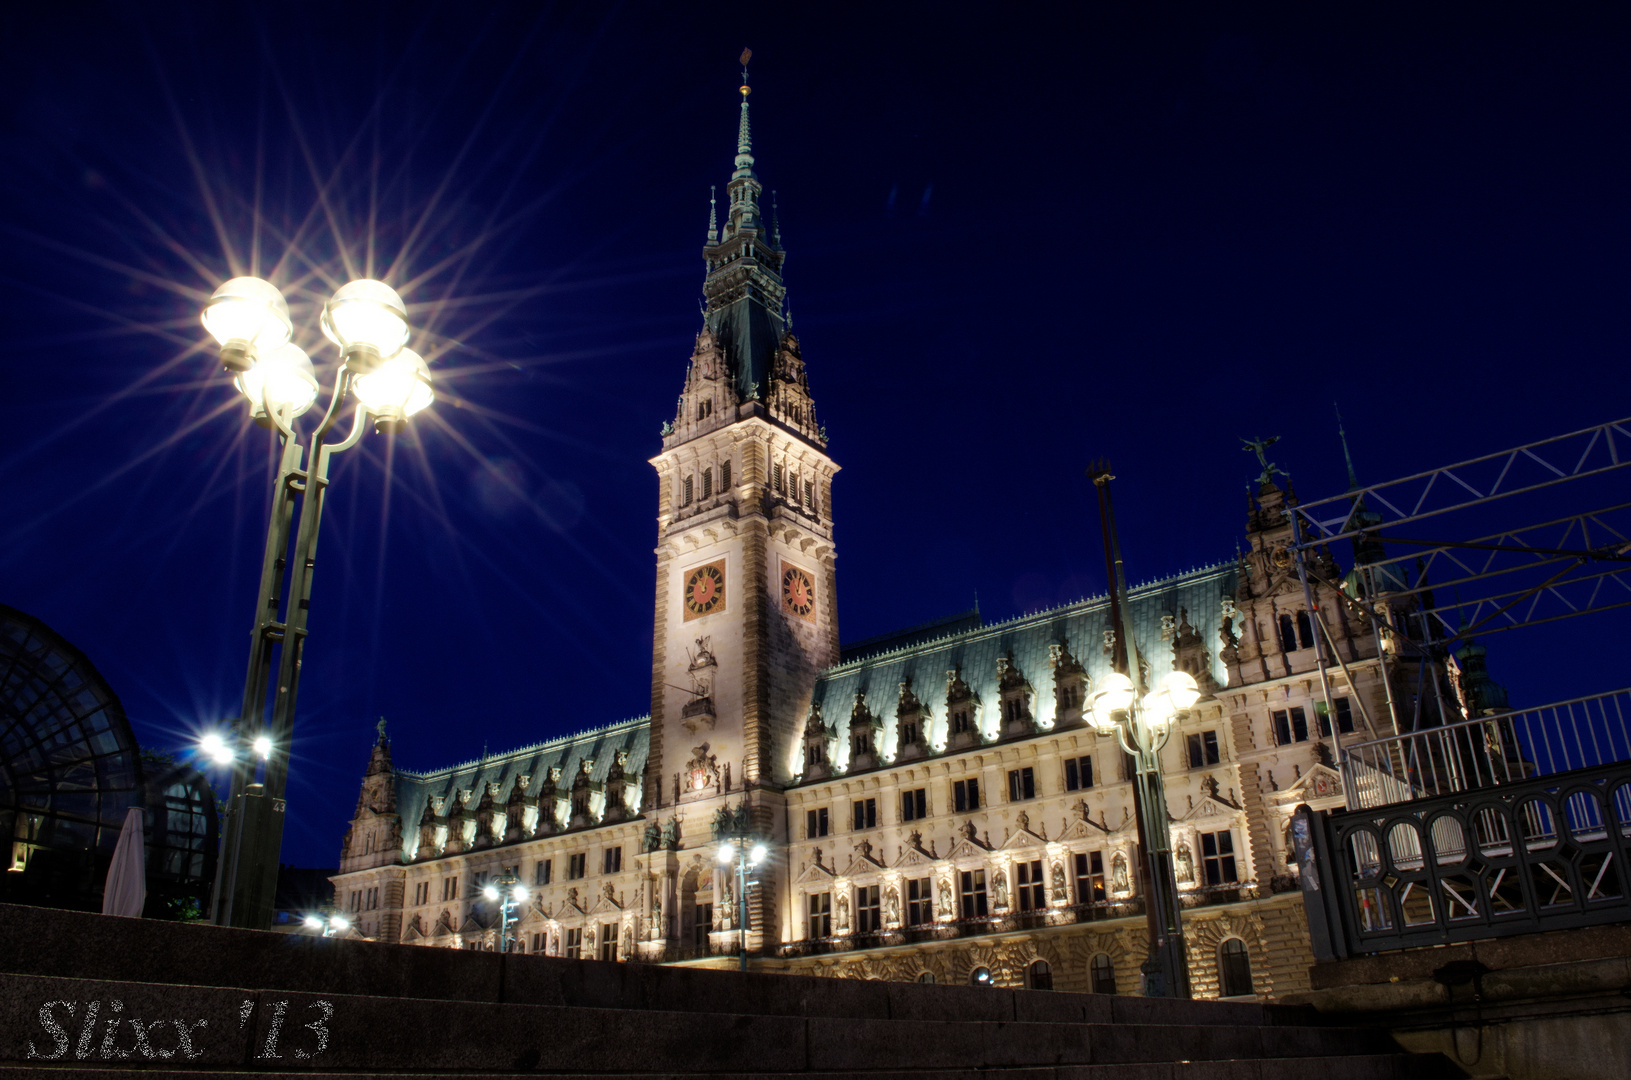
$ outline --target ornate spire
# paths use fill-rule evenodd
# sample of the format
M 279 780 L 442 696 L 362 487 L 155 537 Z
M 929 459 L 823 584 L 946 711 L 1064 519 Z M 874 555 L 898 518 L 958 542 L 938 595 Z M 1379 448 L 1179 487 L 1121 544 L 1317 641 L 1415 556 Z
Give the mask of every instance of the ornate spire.
M 712 245 L 718 242 L 718 232 L 716 208 L 716 186 L 710 185 L 710 212 L 708 234 L 708 244 Z
M 738 176 L 750 175 L 754 161 L 752 153 L 748 95 L 752 92 L 748 82 L 747 65 L 752 56 L 751 49 L 744 48 L 740 58 L 743 82 L 739 89 L 741 97 L 737 153 L 735 161 Z
M 1355 469 L 1351 457 L 1339 408 L 1334 405 L 1338 422 L 1339 436 L 1343 450 L 1351 492 L 1359 488 Z

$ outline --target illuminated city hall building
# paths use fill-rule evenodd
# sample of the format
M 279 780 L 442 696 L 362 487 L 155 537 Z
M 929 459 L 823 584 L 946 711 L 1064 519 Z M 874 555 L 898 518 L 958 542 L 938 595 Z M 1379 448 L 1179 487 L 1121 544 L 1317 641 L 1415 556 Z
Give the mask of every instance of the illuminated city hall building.
M 762 213 L 743 88 L 736 161 L 722 218 L 712 216 L 704 251 L 706 308 L 675 414 L 656 457 L 659 501 L 650 715 L 423 774 L 394 769 L 382 729 L 343 848 L 335 902 L 373 940 L 474 949 L 498 948 L 501 914 L 480 887 L 510 875 L 530 889 L 511 929 L 515 949 L 570 957 L 731 964 L 743 938 L 735 872 L 717 860 L 716 819 L 741 810 L 771 853 L 748 886 L 746 945 L 757 968 L 828 975 L 1136 993 L 1147 943 L 1130 772 L 1117 742 L 1083 721 L 1089 695 L 1109 670 L 1114 631 L 1104 597 L 983 626 L 977 612 L 840 649 L 831 460 L 796 337 L 787 330 L 779 230 Z M 1270 997 L 1306 987 L 1312 957 L 1287 836 L 1292 810 L 1343 803 L 1333 744 L 1381 735 L 1387 712 L 1381 665 L 1400 669 L 1389 635 L 1342 598 L 1341 571 L 1327 553 L 1311 562 L 1312 613 L 1289 551 L 1284 493 L 1266 472 L 1245 520 L 1245 552 L 1221 564 L 1132 588 L 1129 617 L 1146 685 L 1177 668 L 1194 675 L 1203 697 L 1174 727 L 1163 754 L 1173 856 L 1195 995 Z M 1333 651 L 1331 708 L 1325 709 L 1313 635 L 1325 632 Z M 1220 552 L 1241 535 L 1219 525 Z

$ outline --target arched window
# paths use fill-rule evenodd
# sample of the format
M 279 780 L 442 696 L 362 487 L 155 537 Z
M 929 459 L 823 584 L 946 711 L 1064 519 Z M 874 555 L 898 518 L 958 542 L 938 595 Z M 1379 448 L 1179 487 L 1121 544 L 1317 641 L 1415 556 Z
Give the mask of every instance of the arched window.
M 991 972 L 987 967 L 978 967 L 971 973 L 970 980 L 970 985 L 978 987 L 990 987 L 994 985 Z
M 1218 954 L 1220 997 L 1250 996 L 1254 993 L 1249 956 L 1245 942 L 1236 936 L 1225 940 L 1219 947 Z
M 933 984 L 937 981 L 934 973 L 929 971 L 924 971 L 919 974 L 916 981 L 925 984 Z
M 1051 967 L 1047 961 L 1038 959 L 1029 966 L 1027 973 L 1027 985 L 1030 990 L 1053 990 Z
M 1090 962 L 1090 992 L 1100 994 L 1117 994 L 1115 974 L 1112 960 L 1107 953 L 1097 953 Z

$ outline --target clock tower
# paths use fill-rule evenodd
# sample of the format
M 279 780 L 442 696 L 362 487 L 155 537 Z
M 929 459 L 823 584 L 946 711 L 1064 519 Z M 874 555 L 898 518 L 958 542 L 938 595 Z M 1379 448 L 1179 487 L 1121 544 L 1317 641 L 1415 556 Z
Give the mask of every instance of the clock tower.
M 789 329 L 781 274 L 785 256 L 774 215 L 767 222 L 751 147 L 747 85 L 742 85 L 736 158 L 722 224 L 713 198 L 705 248 L 704 314 L 673 421 L 664 425 L 662 452 L 650 460 L 659 477 L 650 746 L 643 804 L 652 820 L 679 818 L 684 848 L 711 844 L 710 820 L 720 807 L 746 804 L 758 830 L 784 840 L 780 792 L 801 766 L 801 739 L 816 673 L 839 659 L 830 493 L 835 467 L 816 417 L 798 340 Z

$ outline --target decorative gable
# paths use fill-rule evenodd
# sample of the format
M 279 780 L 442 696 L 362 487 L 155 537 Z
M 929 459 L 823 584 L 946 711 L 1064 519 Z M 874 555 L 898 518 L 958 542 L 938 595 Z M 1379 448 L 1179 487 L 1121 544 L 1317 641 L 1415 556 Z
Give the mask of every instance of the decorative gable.
M 1294 805 L 1303 802 L 1313 803 L 1317 801 L 1343 798 L 1345 794 L 1340 774 L 1328 766 L 1316 763 L 1295 783 L 1287 789 L 1272 795 L 1272 800 L 1277 803 Z
M 821 863 L 818 848 L 817 855 L 817 860 L 805 869 L 795 881 L 795 885 L 814 885 L 821 886 L 831 881 L 836 875 L 834 871 Z
M 937 856 L 930 850 L 923 849 L 921 832 L 913 830 L 909 837 L 907 844 L 903 846 L 900 854 L 892 865 L 893 869 L 898 869 L 927 866 L 937 861 Z
M 883 862 L 872 855 L 872 844 L 868 840 L 863 840 L 855 846 L 855 856 L 841 875 L 846 878 L 853 878 L 885 869 Z

